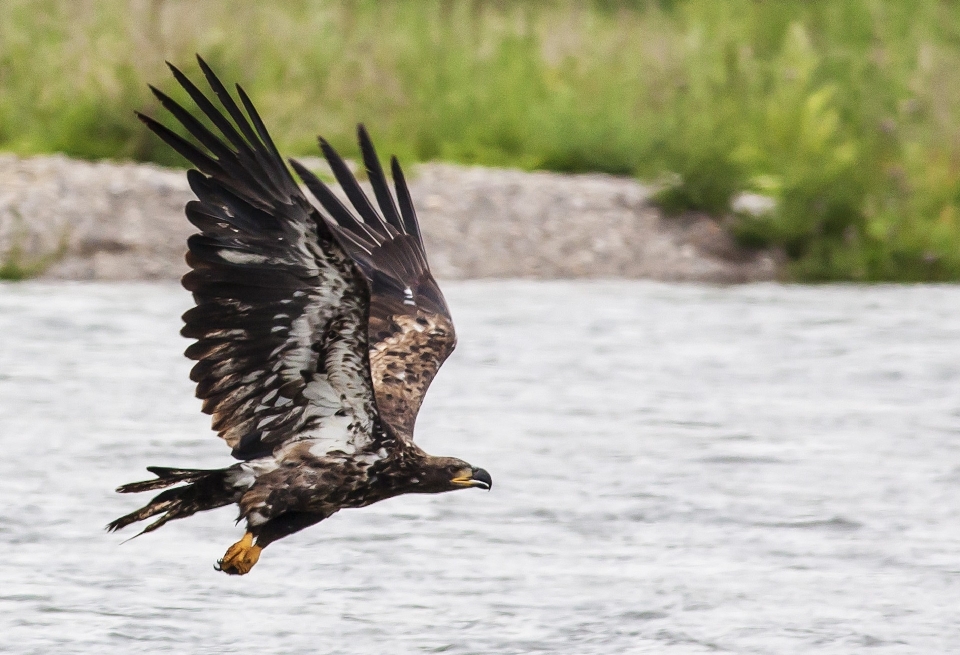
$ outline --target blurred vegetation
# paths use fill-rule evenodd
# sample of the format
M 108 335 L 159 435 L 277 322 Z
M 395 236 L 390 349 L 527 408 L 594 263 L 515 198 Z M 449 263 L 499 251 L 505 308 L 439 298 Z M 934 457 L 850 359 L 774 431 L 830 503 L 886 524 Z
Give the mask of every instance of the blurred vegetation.
M 314 135 L 321 133 L 345 153 L 354 153 L 354 123 L 366 121 L 383 153 L 395 152 L 405 161 L 438 159 L 487 165 L 625 174 L 662 182 L 661 201 L 670 210 L 699 209 L 728 216 L 734 195 L 752 191 L 774 196 L 778 208 L 768 216 L 731 216 L 728 225 L 745 244 L 781 247 L 790 259 L 789 275 L 798 280 L 960 280 L 960 3 L 937 0 L 801 0 L 499 1 L 411 0 L 346 2 L 211 0 L 5 0 L 0 5 L 0 148 L 25 153 L 60 151 L 79 157 L 129 159 L 183 164 L 131 116 L 134 109 L 161 115 L 145 84 L 151 83 L 182 100 L 162 62 L 166 59 L 197 75 L 193 54 L 199 51 L 225 79 L 242 82 L 262 112 L 284 152 L 316 155 Z

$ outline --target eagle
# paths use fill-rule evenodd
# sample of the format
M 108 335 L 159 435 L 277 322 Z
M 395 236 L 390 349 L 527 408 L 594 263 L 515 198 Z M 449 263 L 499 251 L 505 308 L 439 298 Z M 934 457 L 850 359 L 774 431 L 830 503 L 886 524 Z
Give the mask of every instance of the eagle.
M 406 493 L 437 493 L 468 488 L 491 489 L 490 474 L 458 458 L 430 456 L 413 441 L 415 420 L 427 389 L 457 341 L 449 308 L 430 270 L 411 196 L 397 159 L 390 160 L 395 197 L 364 125 L 357 128 L 362 161 L 377 204 L 372 203 L 343 159 L 322 137 L 318 144 L 350 207 L 320 179 L 295 159 L 288 162 L 317 202 L 310 202 L 287 167 L 246 92 L 237 84 L 235 99 L 200 56 L 198 63 L 213 96 L 204 93 L 176 67 L 168 63 L 173 75 L 199 111 L 192 113 L 152 85 L 152 94 L 194 139 L 186 138 L 145 114 L 136 114 L 145 125 L 195 167 L 186 174 L 196 199 L 185 206 L 186 217 L 200 231 L 187 239 L 189 271 L 181 281 L 196 303 L 184 316 L 183 336 L 196 340 L 184 353 L 196 363 L 190 372 L 203 408 L 238 462 L 223 469 L 146 467 L 156 478 L 118 487 L 120 494 L 165 489 L 143 507 L 108 524 L 109 532 L 158 515 L 139 535 L 200 511 L 236 504 L 246 532 L 217 562 L 216 569 L 232 575 L 248 574 L 267 545 L 317 523 L 344 508 L 357 508 Z

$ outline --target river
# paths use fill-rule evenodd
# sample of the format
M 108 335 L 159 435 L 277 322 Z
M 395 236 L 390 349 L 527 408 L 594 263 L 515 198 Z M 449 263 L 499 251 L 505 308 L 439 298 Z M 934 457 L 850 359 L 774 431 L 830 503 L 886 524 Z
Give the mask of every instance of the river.
M 232 461 L 193 397 L 179 319 L 190 297 L 175 285 L 30 283 L 0 284 L 0 651 L 16 653 L 439 653 L 464 654 L 771 653 L 960 653 L 960 286 L 709 286 L 624 282 L 486 282 L 444 284 L 457 324 L 460 346 L 435 381 L 419 417 L 416 440 L 430 453 L 458 456 L 492 473 L 493 490 L 398 498 L 361 510 L 349 510 L 268 548 L 252 573 L 240 579 L 215 572 L 211 565 L 241 533 L 231 507 L 197 515 L 127 543 L 102 528 L 145 498 L 113 494 L 116 485 L 146 478 L 145 465 L 219 467 Z

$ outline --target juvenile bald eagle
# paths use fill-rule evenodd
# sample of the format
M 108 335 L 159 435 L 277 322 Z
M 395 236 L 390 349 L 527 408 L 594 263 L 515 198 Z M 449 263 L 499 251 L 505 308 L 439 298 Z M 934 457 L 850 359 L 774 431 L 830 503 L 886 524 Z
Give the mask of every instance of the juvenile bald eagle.
M 370 201 L 340 156 L 321 138 L 320 147 L 354 211 L 345 206 L 323 182 L 296 161 L 289 162 L 320 205 L 312 205 L 289 172 L 246 93 L 237 85 L 240 106 L 201 58 L 199 65 L 223 112 L 173 65 L 172 74 L 218 133 L 158 89 L 150 87 L 162 106 L 192 135 L 200 147 L 149 117 L 137 114 L 150 129 L 197 168 L 186 173 L 197 199 L 186 206 L 186 216 L 201 231 L 189 238 L 184 286 L 197 302 L 184 316 L 183 336 L 197 340 L 184 353 L 197 362 L 191 373 L 205 411 L 239 463 L 220 470 L 147 467 L 157 478 L 120 486 L 120 494 L 168 488 L 141 508 L 108 524 L 111 531 L 160 514 L 143 532 L 151 532 L 171 520 L 236 502 L 246 526 L 244 537 L 228 549 L 216 568 L 228 574 L 247 574 L 268 544 L 324 520 L 342 508 L 362 507 L 404 493 L 436 493 L 471 487 L 490 489 L 491 475 L 456 458 L 429 456 L 412 441 L 415 420 L 428 386 L 457 341 L 449 311 L 429 268 L 411 198 L 396 158 L 391 159 L 396 202 L 365 128 L 358 126 L 359 147 L 379 211 Z

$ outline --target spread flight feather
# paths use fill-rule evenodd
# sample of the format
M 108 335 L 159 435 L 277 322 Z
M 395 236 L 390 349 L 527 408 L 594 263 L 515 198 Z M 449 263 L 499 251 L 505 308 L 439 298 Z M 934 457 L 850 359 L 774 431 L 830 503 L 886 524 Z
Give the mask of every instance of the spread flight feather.
M 192 292 L 196 306 L 185 314 L 182 335 L 196 340 L 185 352 L 196 363 L 190 374 L 214 428 L 241 462 L 225 469 L 205 470 L 151 467 L 158 479 L 121 486 L 121 493 L 169 488 L 144 507 L 109 524 L 114 530 L 161 513 L 144 531 L 203 510 L 236 502 L 249 534 L 228 550 L 220 565 L 225 572 L 245 574 L 268 543 L 318 522 L 344 507 L 360 507 L 401 493 L 436 493 L 464 487 L 491 488 L 490 475 L 457 459 L 429 456 L 413 443 L 414 425 L 424 394 L 457 341 L 449 311 L 429 268 L 412 200 L 397 159 L 392 159 L 393 193 L 364 126 L 357 127 L 360 150 L 376 203 L 368 197 L 337 152 L 322 138 L 319 144 L 350 206 L 300 163 L 289 162 L 319 204 L 311 204 L 287 168 L 247 94 L 237 85 L 239 105 L 202 58 L 198 63 L 221 109 L 172 64 L 171 70 L 206 122 L 154 87 L 153 94 L 194 140 L 189 140 L 148 116 L 137 114 L 148 127 L 194 165 L 187 178 L 197 198 L 186 206 L 187 219 L 200 231 L 189 238 L 184 288 Z
M 252 459 L 293 440 L 320 439 L 343 451 L 368 447 L 376 438 L 373 429 L 376 418 L 398 439 L 411 439 L 415 417 L 429 384 L 456 343 L 448 308 L 429 270 L 413 206 L 398 164 L 392 160 L 399 210 L 365 128 L 357 129 L 364 162 L 380 211 L 373 206 L 340 156 L 322 139 L 320 145 L 357 215 L 345 206 L 323 182 L 296 161 L 290 163 L 319 202 L 323 212 L 308 201 L 284 165 L 259 116 L 240 87 L 236 88 L 250 122 L 209 68 L 201 60 L 201 67 L 233 124 L 174 66 L 174 75 L 207 118 L 223 133 L 220 139 L 163 92 L 153 89 L 159 100 L 208 151 L 204 154 L 149 117 L 140 118 L 191 161 L 200 173 L 191 171 L 189 181 L 198 199 L 187 206 L 187 217 L 201 232 L 189 239 L 188 262 L 193 270 L 184 277 L 184 286 L 193 293 L 197 306 L 185 314 L 184 336 L 199 340 L 187 350 L 187 356 L 198 361 L 191 375 L 217 430 L 239 459 Z M 329 440 L 327 425 L 343 423 L 346 416 L 350 427 L 348 441 Z

